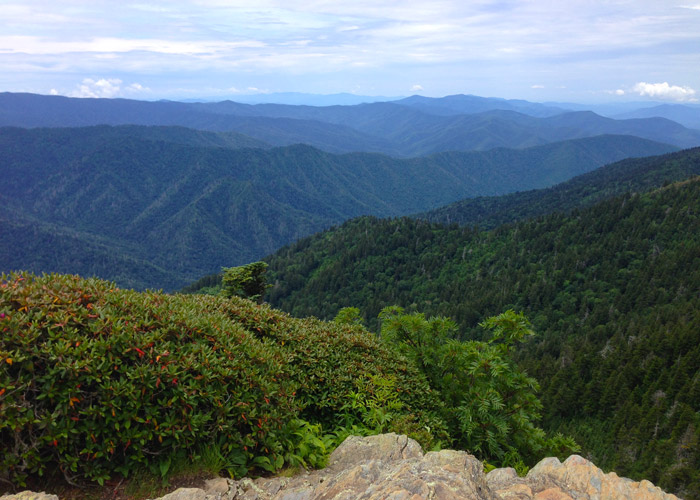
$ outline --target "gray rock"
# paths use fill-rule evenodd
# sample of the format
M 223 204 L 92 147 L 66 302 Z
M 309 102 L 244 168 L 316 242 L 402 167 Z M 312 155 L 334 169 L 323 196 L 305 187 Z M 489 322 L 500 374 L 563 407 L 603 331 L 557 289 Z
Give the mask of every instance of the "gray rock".
M 254 480 L 248 478 L 237 481 L 220 478 L 207 481 L 205 489 L 181 488 L 158 500 L 419 500 L 423 499 L 444 500 L 470 499 L 477 500 L 678 500 L 675 496 L 665 493 L 648 481 L 635 482 L 612 473 L 606 474 L 589 461 L 577 455 L 572 455 L 563 463 L 556 458 L 546 458 L 531 469 L 526 478 L 518 477 L 513 468 L 496 469 L 485 475 L 480 461 L 465 452 L 451 450 L 423 453 L 418 443 L 404 436 L 388 434 L 368 437 L 349 437 L 330 457 L 330 466 L 322 470 L 301 473 L 293 477 L 261 478 Z M 2 496 L 0 500 L 58 500 L 57 496 L 26 491 L 15 495 Z
M 207 495 L 223 495 L 227 494 L 230 488 L 229 481 L 225 478 L 220 477 L 218 478 L 210 479 L 205 481 L 205 491 Z
M 490 471 L 486 476 L 486 481 L 489 488 L 497 494 L 500 498 L 511 500 L 531 500 L 533 496 L 530 486 L 526 484 L 525 479 L 518 476 L 517 471 L 513 468 L 500 468 Z
M 517 483 L 524 483 L 525 479 L 519 477 L 515 469 L 510 467 L 508 468 L 498 468 L 491 471 L 486 475 L 486 481 L 490 488 L 494 489 L 498 489 Z
M 557 490 L 576 500 L 677 500 L 677 496 L 666 493 L 648 481 L 635 482 L 626 478 L 621 478 L 613 472 L 606 474 L 592 463 L 584 458 L 577 455 L 571 455 L 564 463 L 552 458 L 546 458 L 539 462 L 527 475 L 527 483 L 535 493 L 543 493 L 549 490 Z M 560 498 L 554 496 L 550 498 Z
M 350 436 L 329 456 L 329 467 L 335 469 L 348 467 L 364 461 L 374 459 L 388 461 L 421 457 L 423 453 L 419 444 L 406 436 L 390 433 L 380 435 L 364 437 L 356 436 Z
M 370 499 L 415 500 L 426 498 L 441 500 L 468 498 L 478 500 L 494 500 L 498 499 L 489 489 L 484 478 L 482 464 L 472 456 L 464 452 L 449 450 L 424 454 L 417 442 L 404 436 L 387 434 L 367 437 L 350 437 L 330 456 L 328 468 L 291 478 L 261 479 L 255 481 L 245 480 L 237 482 L 235 499 L 258 500 L 335 500 Z
M 24 491 L 16 494 L 9 494 L 0 496 L 0 500 L 58 500 L 58 497 L 56 495 L 48 494 L 41 492 Z
M 178 488 L 178 489 L 160 498 L 159 500 L 205 500 L 207 495 L 205 491 L 201 489 L 197 488 Z

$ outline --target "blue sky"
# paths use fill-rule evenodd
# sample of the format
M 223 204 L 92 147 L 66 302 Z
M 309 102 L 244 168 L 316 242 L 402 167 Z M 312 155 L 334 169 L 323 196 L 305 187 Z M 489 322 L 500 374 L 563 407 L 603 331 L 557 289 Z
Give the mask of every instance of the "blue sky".
M 0 0 L 0 91 L 20 91 L 88 97 L 127 97 L 140 99 L 222 97 L 269 92 L 348 93 L 385 96 L 470 94 L 542 101 L 599 102 L 649 99 L 696 103 L 700 97 L 700 0 L 542 0 L 464 1 L 388 0 L 384 1 L 264 0 L 113 1 L 93 0 Z

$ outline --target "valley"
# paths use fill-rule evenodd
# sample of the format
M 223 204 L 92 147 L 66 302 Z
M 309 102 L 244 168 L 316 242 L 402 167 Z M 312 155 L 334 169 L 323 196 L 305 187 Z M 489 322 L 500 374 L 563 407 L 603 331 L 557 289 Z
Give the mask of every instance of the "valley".
M 489 333 L 481 322 L 513 310 L 528 317 L 536 336 L 511 349 L 513 377 L 530 388 L 541 387 L 530 417 L 550 436 L 571 436 L 596 465 L 636 479 L 644 478 L 688 498 L 700 498 L 700 392 L 698 339 L 700 283 L 700 131 L 693 128 L 695 107 L 664 108 L 658 117 L 648 107 L 613 118 L 560 105 L 470 96 L 420 97 L 344 106 L 300 106 L 272 104 L 152 102 L 117 99 L 85 99 L 0 93 L 0 270 L 93 277 L 114 282 L 122 299 L 137 308 L 144 333 L 153 314 L 164 333 L 172 331 L 157 308 L 164 300 L 182 315 L 195 314 L 197 326 L 187 327 L 203 346 L 210 340 L 199 331 L 209 319 L 200 316 L 202 304 L 215 309 L 212 321 L 244 324 L 246 348 L 259 353 L 278 341 L 308 343 L 302 332 L 321 338 L 329 331 L 362 350 L 391 334 L 387 317 L 439 329 L 443 345 L 489 346 Z M 218 293 L 221 269 L 261 260 L 268 264 L 266 306 L 203 297 L 197 292 Z M 419 401 L 402 394 L 404 425 L 429 425 L 426 442 L 442 439 L 465 446 L 470 441 L 456 430 L 458 398 L 443 409 L 434 394 Z M 27 305 L 53 287 L 60 287 L 82 307 L 81 290 L 94 290 L 103 315 L 112 315 L 113 284 L 55 275 L 27 280 L 45 288 L 26 288 Z M 406 374 L 391 356 L 416 356 L 382 343 L 381 365 L 372 384 L 428 385 L 446 397 L 450 387 L 428 370 Z M 309 388 L 306 414 L 285 400 L 287 414 L 329 426 L 346 408 L 338 399 L 323 401 Z M 362 326 L 342 327 L 302 318 L 332 319 L 345 308 L 356 308 Z M 532 461 L 539 456 L 533 436 L 517 457 Z M 297 385 L 302 361 L 294 350 L 288 370 Z M 328 365 L 313 383 L 325 388 L 334 364 L 319 354 Z M 94 328 L 92 313 L 80 309 L 80 329 Z M 362 388 L 345 375 L 342 398 Z M 162 289 L 165 295 L 141 295 L 128 290 Z M 17 298 L 2 315 L 20 314 Z M 5 288 L 26 278 L 4 275 Z M 484 455 L 507 464 L 504 451 Z M 557 437 L 547 437 L 548 450 L 556 450 Z M 421 407 L 417 421 L 408 410 Z M 277 345 L 270 356 L 286 353 Z M 192 297 L 173 292 L 185 288 Z

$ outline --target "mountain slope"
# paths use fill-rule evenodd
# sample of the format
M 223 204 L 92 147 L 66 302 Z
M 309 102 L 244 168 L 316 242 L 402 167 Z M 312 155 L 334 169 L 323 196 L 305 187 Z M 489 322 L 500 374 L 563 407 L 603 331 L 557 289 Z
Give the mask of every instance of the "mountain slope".
M 4 208 L 0 209 L 0 230 L 3 242 L 0 246 L 0 260 L 3 272 L 23 270 L 36 273 L 49 272 L 60 272 L 80 275 L 85 277 L 109 275 L 113 280 L 129 288 L 145 288 L 148 282 L 153 287 L 170 289 L 175 288 L 191 276 L 186 273 L 179 274 L 171 269 L 165 269 L 143 259 L 137 245 L 124 241 L 76 231 L 70 228 L 37 220 Z
M 617 114 L 612 118 L 620 119 L 641 118 L 660 117 L 672 120 L 689 128 L 700 129 L 700 105 L 663 104 L 656 106 L 642 108 Z
M 433 98 L 416 95 L 394 101 L 398 104 L 413 107 L 429 114 L 446 115 L 473 114 L 493 110 L 505 110 L 514 111 L 528 115 L 538 117 L 552 116 L 566 112 L 566 108 L 552 106 L 520 100 L 510 100 L 499 98 L 485 98 L 477 96 L 460 94 L 447 96 L 440 98 Z
M 269 294 L 270 303 L 296 315 L 334 316 L 341 307 L 358 307 L 372 326 L 380 309 L 393 303 L 431 315 L 445 315 L 457 320 L 465 337 L 476 335 L 475 325 L 485 317 L 510 308 L 524 311 L 531 319 L 540 338 L 521 353 L 519 362 L 541 382 L 545 427 L 573 434 L 595 461 L 633 478 L 646 477 L 688 498 L 700 498 L 700 430 L 700 329 L 700 179 L 695 178 L 643 195 L 629 194 L 602 202 L 568 216 L 555 214 L 486 232 L 438 225 L 416 220 L 360 218 L 285 248 L 267 259 L 274 285 Z
M 468 226 L 478 225 L 482 229 L 491 229 L 503 224 L 544 215 L 555 212 L 565 212 L 590 205 L 604 198 L 634 191 L 643 191 L 660 186 L 665 182 L 672 182 L 682 180 L 694 175 L 700 175 L 700 148 L 668 154 L 663 157 L 652 157 L 629 159 L 605 166 L 549 188 L 514 193 L 496 197 L 481 197 L 463 200 L 416 216 L 430 221 L 447 224 L 455 223 Z
M 167 128 L 101 127 L 72 129 L 0 129 L 0 161 L 3 177 L 0 193 L 4 223 L 20 220 L 26 229 L 32 220 L 45 223 L 20 238 L 17 228 L 3 230 L 15 237 L 1 239 L 4 254 L 16 253 L 15 258 L 0 262 L 0 270 L 28 266 L 37 271 L 88 272 L 137 287 L 174 288 L 225 265 L 236 265 L 258 259 L 285 244 L 358 215 L 396 216 L 429 209 L 465 197 L 546 186 L 598 167 L 601 163 L 633 154 L 655 154 L 672 148 L 631 137 L 602 137 L 549 145 L 521 151 L 501 150 L 479 153 L 448 153 L 426 158 L 399 160 L 372 154 L 331 155 L 303 145 L 265 150 L 244 148 L 213 147 L 209 144 L 224 144 L 231 137 L 176 128 L 170 137 Z M 111 259 L 135 261 L 148 266 L 127 276 L 106 264 L 71 267 L 71 263 L 107 261 L 83 255 L 75 247 L 90 234 L 105 242 L 100 253 L 113 247 L 118 254 Z M 28 240 L 27 234 L 34 234 L 38 240 L 68 238 L 72 241 L 56 246 L 55 257 L 36 251 L 37 244 Z M 91 255 L 97 250 L 87 244 L 86 252 Z

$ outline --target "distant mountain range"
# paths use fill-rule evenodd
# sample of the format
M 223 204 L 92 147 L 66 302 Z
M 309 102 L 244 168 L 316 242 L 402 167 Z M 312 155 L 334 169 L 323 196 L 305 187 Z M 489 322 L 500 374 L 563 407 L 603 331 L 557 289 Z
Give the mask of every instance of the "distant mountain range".
M 523 100 L 511 100 L 499 98 L 487 98 L 476 96 L 459 94 L 437 98 L 433 98 L 416 95 L 394 101 L 398 104 L 415 108 L 430 114 L 441 115 L 475 114 L 495 110 L 512 111 L 536 117 L 546 117 L 573 111 L 565 107 L 536 103 Z
M 540 336 L 517 353 L 521 366 L 541 381 L 547 429 L 577 436 L 585 452 L 605 467 L 635 477 L 646 477 L 689 498 L 700 497 L 700 378 L 700 345 L 697 326 L 700 322 L 700 179 L 700 147 L 700 133 L 696 105 L 607 107 L 608 118 L 581 107 L 459 95 L 436 99 L 415 96 L 390 102 L 324 106 L 274 104 L 147 102 L 119 99 L 84 99 L 0 93 L 0 270 L 56 271 L 112 279 L 121 287 L 178 289 L 204 275 L 263 258 L 271 265 L 269 301 L 298 316 L 333 317 L 342 306 L 359 307 L 372 327 L 380 309 L 396 303 L 411 311 L 454 318 L 464 339 L 480 335 L 474 327 L 486 317 L 511 309 L 525 311 Z M 200 280 L 195 288 L 217 283 L 217 275 Z
M 118 280 L 122 286 L 175 288 L 226 265 L 236 265 L 258 259 L 285 244 L 358 215 L 396 216 L 428 210 L 466 197 L 497 194 L 552 185 L 621 158 L 670 152 L 674 147 L 628 136 L 605 136 L 555 143 L 523 150 L 498 149 L 485 152 L 448 152 L 421 158 L 400 160 L 376 154 L 361 153 L 334 155 L 303 145 L 268 149 L 250 148 L 251 140 L 235 134 L 198 131 L 176 127 L 102 126 L 82 128 L 0 129 L 0 163 L 4 177 L 0 187 L 2 230 L 0 269 L 72 272 Z
M 681 124 L 687 127 L 695 129 L 700 129 L 700 105 L 661 104 L 657 106 L 638 109 L 617 114 L 612 118 L 621 119 L 626 119 L 658 117 L 663 117 Z
M 235 131 L 276 146 L 283 146 L 302 143 L 333 153 L 360 152 L 377 152 L 399 157 L 411 157 L 447 151 L 487 150 L 498 147 L 523 148 L 559 141 L 605 134 L 631 135 L 680 147 L 700 146 L 700 130 L 689 129 L 668 119 L 656 117 L 615 120 L 584 111 L 566 112 L 556 107 L 522 101 L 480 98 L 473 96 L 453 96 L 437 99 L 416 96 L 393 102 L 379 102 L 349 106 L 295 106 L 276 104 L 251 105 L 227 101 L 216 103 L 149 102 L 118 99 L 75 99 L 63 97 L 0 93 L 0 125 L 27 127 L 85 126 L 102 124 L 175 125 L 210 131 Z
M 393 101 L 403 98 L 401 97 L 370 96 L 348 93 L 322 94 L 313 94 L 297 92 L 277 92 L 275 93 L 237 94 L 222 97 L 222 96 L 199 99 L 191 99 L 189 102 L 216 102 L 224 100 L 232 100 L 243 103 L 251 104 L 272 103 L 277 104 L 322 106 L 343 105 L 353 105 L 365 103 Z M 182 102 L 188 102 L 187 99 Z

